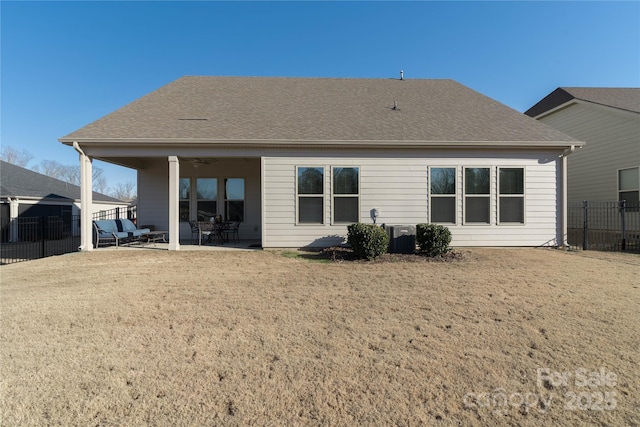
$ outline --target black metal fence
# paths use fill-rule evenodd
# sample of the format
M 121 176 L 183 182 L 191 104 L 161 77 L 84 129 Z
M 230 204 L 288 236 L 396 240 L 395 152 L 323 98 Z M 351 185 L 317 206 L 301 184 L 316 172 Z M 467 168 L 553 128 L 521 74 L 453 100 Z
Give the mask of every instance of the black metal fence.
M 94 220 L 119 219 L 125 218 L 134 221 L 134 224 L 137 217 L 137 208 L 136 204 L 131 206 L 114 208 L 114 209 L 99 211 L 93 213 L 92 218 Z
M 36 259 L 78 251 L 80 243 L 80 215 L 67 215 L 66 216 L 28 217 L 17 217 L 8 226 L 6 230 L 7 235 L 0 247 L 0 265 Z
M 617 251 L 640 252 L 640 204 L 636 202 L 617 201 L 613 202 L 602 202 L 584 201 L 582 202 L 570 202 L 568 208 L 568 230 L 567 241 L 570 247 L 577 249 L 590 250 Z

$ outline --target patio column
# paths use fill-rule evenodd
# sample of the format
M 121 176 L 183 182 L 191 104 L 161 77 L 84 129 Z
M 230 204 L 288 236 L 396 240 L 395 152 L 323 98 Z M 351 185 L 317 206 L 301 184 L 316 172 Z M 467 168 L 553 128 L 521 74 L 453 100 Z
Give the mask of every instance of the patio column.
M 93 204 L 92 197 L 92 159 L 86 155 L 76 141 L 72 144 L 79 154 L 80 163 L 81 197 L 80 227 L 81 235 L 81 242 L 79 249 L 82 251 L 89 251 L 93 250 L 92 209 Z
M 8 198 L 10 207 L 10 216 L 9 214 L 10 222 L 10 229 L 9 242 L 18 242 L 18 228 L 19 206 L 19 200 L 16 198 Z
M 180 236 L 179 209 L 179 161 L 177 156 L 168 156 L 169 166 L 169 244 L 168 250 L 180 250 L 180 245 L 179 240 Z

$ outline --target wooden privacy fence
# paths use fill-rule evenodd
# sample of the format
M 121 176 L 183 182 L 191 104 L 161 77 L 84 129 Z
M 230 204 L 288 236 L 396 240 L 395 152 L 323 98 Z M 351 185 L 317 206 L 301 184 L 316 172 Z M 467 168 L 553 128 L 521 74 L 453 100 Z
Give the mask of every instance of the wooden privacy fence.
M 640 203 L 623 201 L 593 201 L 569 202 L 568 211 L 568 230 L 567 241 L 570 247 L 577 249 L 592 250 L 640 252 Z

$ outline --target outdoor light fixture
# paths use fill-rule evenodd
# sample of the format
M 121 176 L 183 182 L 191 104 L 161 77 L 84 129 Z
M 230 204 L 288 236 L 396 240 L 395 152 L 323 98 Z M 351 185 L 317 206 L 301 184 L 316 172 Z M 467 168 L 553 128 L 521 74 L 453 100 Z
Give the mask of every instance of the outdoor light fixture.
M 379 210 L 376 208 L 374 208 L 370 210 L 370 215 L 372 219 L 374 224 L 376 223 L 377 218 L 379 215 Z

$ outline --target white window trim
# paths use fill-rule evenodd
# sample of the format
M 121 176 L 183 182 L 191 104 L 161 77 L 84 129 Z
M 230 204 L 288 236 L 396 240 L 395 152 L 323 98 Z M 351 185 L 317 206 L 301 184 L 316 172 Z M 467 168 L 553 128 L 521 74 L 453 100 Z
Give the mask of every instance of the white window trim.
M 326 207 L 326 167 L 323 165 L 302 165 L 300 166 L 296 166 L 294 171 L 295 175 L 295 226 L 312 227 L 321 227 L 325 226 L 326 216 L 325 218 Z M 323 182 L 322 184 L 323 194 L 298 194 L 298 184 L 299 168 L 315 168 L 322 169 L 323 177 Z M 322 197 L 322 223 L 311 223 L 299 222 L 299 203 L 300 197 Z
M 459 197 L 459 187 L 458 166 L 442 165 L 444 166 L 437 165 L 437 166 L 428 166 L 428 181 L 427 185 L 428 195 L 428 222 L 431 223 L 445 225 L 458 225 L 459 221 L 458 203 Z M 455 191 L 453 194 L 439 194 L 433 195 L 431 192 L 432 169 L 454 169 L 455 177 L 455 181 L 454 185 Z M 434 222 L 431 218 L 432 197 L 440 198 L 453 197 L 454 199 L 454 222 Z
M 494 167 L 485 165 L 480 165 L 476 166 L 462 166 L 462 173 L 461 181 L 462 187 L 462 225 L 486 227 L 494 225 L 491 213 L 494 199 L 495 199 L 495 188 L 493 175 L 492 171 Z M 477 169 L 488 169 L 490 177 L 489 190 L 490 190 L 488 194 L 479 194 L 466 195 L 466 169 Z M 489 198 L 489 222 L 470 222 L 466 221 L 466 201 L 467 197 L 478 198 Z
M 358 216 L 356 222 L 360 222 L 361 216 L 360 208 L 361 206 L 361 174 L 362 168 L 358 165 L 332 165 L 330 169 L 331 169 L 330 183 L 331 217 L 331 225 L 339 225 L 352 224 L 354 221 L 335 221 L 334 217 L 335 211 L 335 206 L 334 197 L 357 197 L 357 212 Z M 358 168 L 358 194 L 334 194 L 334 187 L 333 183 L 334 171 L 337 168 Z
M 502 165 L 496 167 L 496 224 L 503 226 L 525 226 L 527 222 L 527 204 L 526 200 L 527 176 L 527 170 L 526 166 L 508 166 Z M 501 198 L 500 187 L 500 168 L 509 169 L 523 169 L 523 193 L 521 196 L 523 199 L 523 222 L 500 222 L 500 202 Z M 520 195 L 507 194 L 503 197 L 519 197 Z
M 621 192 L 639 191 L 640 193 L 640 166 L 634 166 L 636 167 L 632 167 L 618 168 L 616 174 L 616 187 L 617 189 L 616 200 L 619 201 L 621 200 L 620 195 Z M 634 189 L 621 190 L 620 187 L 620 172 L 623 171 L 627 170 L 631 170 L 632 169 L 639 169 L 639 179 L 637 184 L 638 186 Z

